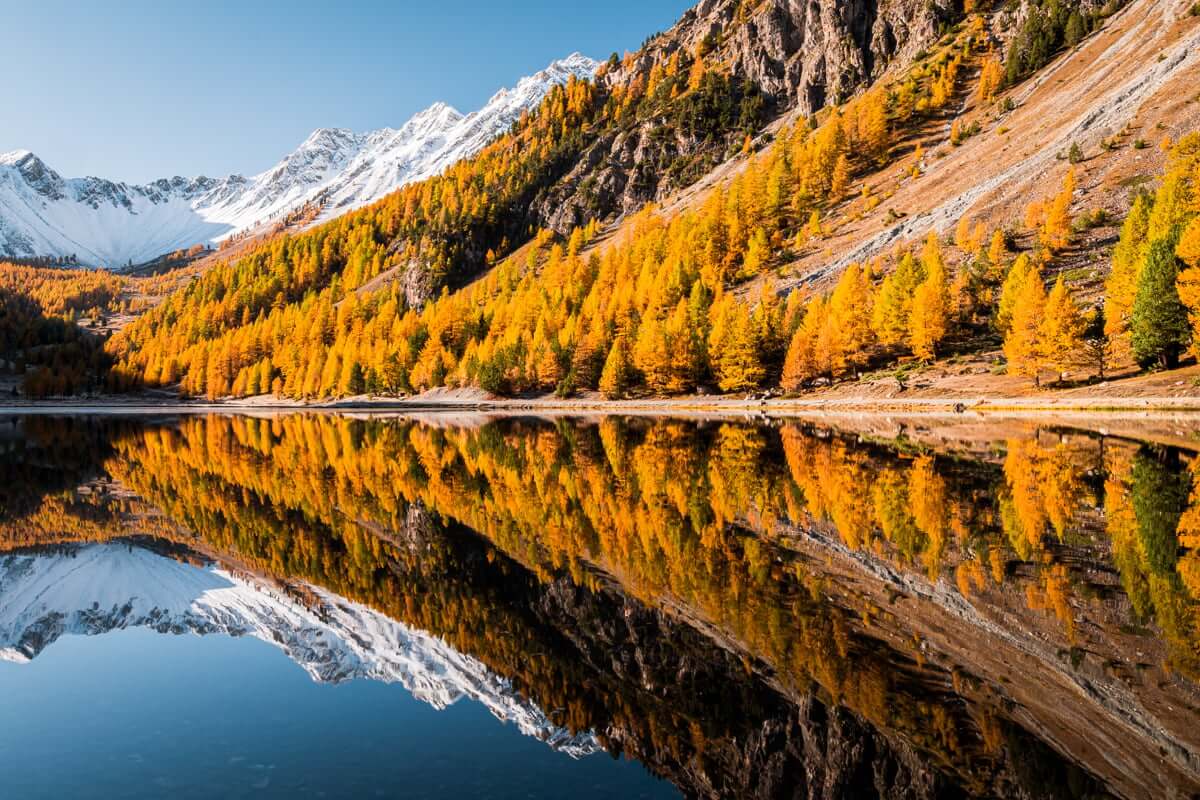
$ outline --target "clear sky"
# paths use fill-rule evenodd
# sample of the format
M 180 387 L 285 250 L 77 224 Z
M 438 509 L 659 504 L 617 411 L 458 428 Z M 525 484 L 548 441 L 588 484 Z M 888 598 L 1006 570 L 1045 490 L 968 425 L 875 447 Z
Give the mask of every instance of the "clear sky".
M 217 0 L 213 2 L 0 0 L 7 77 L 0 114 L 0 151 L 29 148 L 67 178 L 88 175 L 138 182 L 171 175 L 254 173 L 268 168 L 318 127 L 346 127 L 359 131 L 398 125 L 436 100 L 444 100 L 465 113 L 482 105 L 497 90 L 576 50 L 597 59 L 638 47 L 647 36 L 670 26 L 694 0 L 609 0 L 581 3 L 558 0 L 437 0 L 411 1 Z

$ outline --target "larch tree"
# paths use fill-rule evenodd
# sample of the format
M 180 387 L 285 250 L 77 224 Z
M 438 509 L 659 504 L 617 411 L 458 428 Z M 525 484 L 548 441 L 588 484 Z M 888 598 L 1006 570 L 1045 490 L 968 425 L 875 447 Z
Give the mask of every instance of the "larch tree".
M 599 381 L 599 391 L 608 399 L 621 399 L 625 397 L 633 383 L 633 367 L 625 335 L 618 335 L 613 343 L 605 362 Z
M 926 279 L 918 286 L 914 293 L 909 324 L 909 342 L 914 355 L 923 362 L 934 359 L 936 349 L 946 334 L 949 312 L 949 295 L 944 265 L 939 257 L 928 261 Z
M 668 341 L 664 327 L 654 314 L 649 314 L 642 320 L 633 349 L 633 364 L 643 375 L 646 385 L 652 392 L 661 393 L 667 390 L 671 377 L 671 343 Z
M 1151 195 L 1141 194 L 1135 200 L 1122 225 L 1118 242 L 1113 251 L 1109 275 L 1105 284 L 1104 310 L 1105 314 L 1105 334 L 1108 341 L 1110 363 L 1124 363 L 1132 360 L 1132 349 L 1130 339 L 1130 326 L 1134 302 L 1141 270 L 1144 263 L 1146 240 L 1153 201 Z
M 890 141 L 889 125 L 887 115 L 887 97 L 884 91 L 876 91 L 869 94 L 862 99 L 866 107 L 862 117 L 863 137 L 863 144 L 867 155 L 878 165 L 886 164 Z
M 815 351 L 817 339 L 826 323 L 827 315 L 826 303 L 822 297 L 814 297 L 807 305 L 802 323 L 795 332 L 789 345 L 785 358 L 782 377 L 782 386 L 787 391 L 796 391 L 818 374 Z
M 1200 267 L 1200 214 L 1191 219 L 1190 223 L 1184 228 L 1176 248 L 1176 256 L 1189 268 L 1195 268 Z
M 701 340 L 693 334 L 691 314 L 689 312 L 688 301 L 681 299 L 674 310 L 664 323 L 664 338 L 670 349 L 668 355 L 669 367 L 666 391 L 676 393 L 688 391 L 694 388 L 701 372 L 701 359 L 703 355 L 698 349 Z
M 770 257 L 770 247 L 766 232 L 762 227 L 757 227 L 749 239 L 748 246 L 744 258 L 742 272 L 745 277 L 752 277 L 760 273 Z
M 1087 326 L 1087 322 L 1065 285 L 1061 274 L 1046 299 L 1043 318 L 1038 333 L 1038 353 L 1041 365 L 1062 375 L 1080 362 L 1083 348 L 1083 336 Z
M 829 196 L 831 200 L 835 202 L 841 199 L 844 195 L 849 185 L 851 174 L 849 160 L 844 152 L 838 156 L 833 168 L 830 180 Z
M 1032 377 L 1037 381 L 1041 366 L 1040 344 L 1041 324 L 1043 320 L 1046 302 L 1045 288 L 1040 274 L 1034 269 L 1026 278 L 1012 310 L 1012 317 L 1003 346 L 1010 374 Z
M 910 253 L 904 253 L 895 270 L 886 277 L 880 286 L 875 299 L 872 314 L 872 326 L 880 343 L 886 346 L 893 346 L 903 343 L 907 340 L 914 293 L 925 277 L 923 268 Z
M 1176 248 L 1176 256 L 1187 267 L 1179 273 L 1176 284 L 1180 300 L 1188 310 L 1192 331 L 1192 341 L 1194 350 L 1200 343 L 1200 216 L 1196 216 L 1185 229 Z
M 1006 238 L 1003 232 L 999 228 L 993 232 L 986 254 L 988 261 L 992 270 L 995 271 L 991 274 L 999 275 L 1009 253 Z
M 733 303 L 729 316 L 728 326 L 725 340 L 714 365 L 719 388 L 725 392 L 747 391 L 758 387 L 765 376 L 757 333 L 750 312 L 743 304 Z
M 996 328 L 1002 334 L 1007 334 L 1011 326 L 1016 306 L 1020 299 L 1027 283 L 1031 275 L 1036 275 L 1037 271 L 1032 262 L 1026 254 L 1021 254 L 1010 266 L 1004 282 L 1002 286 L 996 314 Z
M 981 67 L 979 79 L 978 96 L 979 102 L 985 104 L 992 101 L 1003 82 L 1004 76 L 1003 66 L 998 56 L 994 52 L 990 52 L 984 60 Z
M 844 366 L 856 368 L 866 363 L 874 337 L 871 325 L 871 285 L 869 279 L 857 262 L 850 264 L 843 273 L 830 298 L 828 311 L 831 324 L 838 330 L 844 351 Z
M 1051 201 L 1045 212 L 1040 237 L 1042 244 L 1052 251 L 1059 251 L 1069 246 L 1071 235 L 1071 218 L 1070 209 L 1076 184 L 1074 167 L 1071 167 L 1065 176 L 1060 191 Z

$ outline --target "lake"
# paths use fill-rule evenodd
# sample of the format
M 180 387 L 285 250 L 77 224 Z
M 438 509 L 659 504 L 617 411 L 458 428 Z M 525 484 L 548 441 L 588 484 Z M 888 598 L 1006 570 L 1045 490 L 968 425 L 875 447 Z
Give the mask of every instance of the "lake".
M 1078 798 L 1188 798 L 1200 796 L 1200 429 L 1190 418 L 817 417 L 812 419 L 278 414 L 182 415 L 0 415 L 0 764 L 6 797 L 329 797 Z

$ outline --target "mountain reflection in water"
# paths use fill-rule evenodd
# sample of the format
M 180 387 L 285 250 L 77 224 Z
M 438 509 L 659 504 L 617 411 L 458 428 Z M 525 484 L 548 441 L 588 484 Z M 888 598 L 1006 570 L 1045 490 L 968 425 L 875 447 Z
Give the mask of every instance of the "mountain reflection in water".
M 437 706 L 468 696 L 526 733 L 578 757 L 600 748 L 637 760 L 689 797 L 1192 797 L 1200 790 L 1198 598 L 1200 582 L 1200 457 L 1188 437 L 1149 431 L 1119 436 L 1025 422 L 992 427 L 964 422 L 849 429 L 817 424 L 607 418 L 462 420 L 362 419 L 320 415 L 162 418 L 0 417 L 0 654 L 31 658 L 60 636 L 137 625 L 161 631 L 252 635 L 272 642 L 320 680 L 394 680 Z M 92 564 L 91 577 L 63 561 Z

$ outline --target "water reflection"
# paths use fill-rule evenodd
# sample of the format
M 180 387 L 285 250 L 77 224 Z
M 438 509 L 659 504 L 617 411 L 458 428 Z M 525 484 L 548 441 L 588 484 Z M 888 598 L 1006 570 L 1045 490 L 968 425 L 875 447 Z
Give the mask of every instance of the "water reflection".
M 339 607 L 426 644 L 441 643 L 496 678 L 512 700 L 546 715 L 531 727 L 544 739 L 630 755 L 692 796 L 1189 796 L 1200 788 L 1200 733 L 1196 732 L 1197 596 L 1200 592 L 1200 460 L 1184 441 L 1163 442 L 1025 425 L 947 437 L 845 430 L 796 422 L 780 425 L 633 419 L 484 421 L 458 424 L 295 415 L 265 418 L 211 416 L 167 421 L 26 418 L 0 435 L 7 489 L 0 533 L 7 550 L 23 548 L 143 537 L 154 542 L 153 559 L 203 562 L 207 577 L 245 575 L 285 597 L 294 616 L 276 628 L 325 644 L 319 662 L 349 641 L 364 675 L 384 653 L 407 652 L 396 640 L 344 635 Z M 3 577 L 0 595 L 18 584 Z

